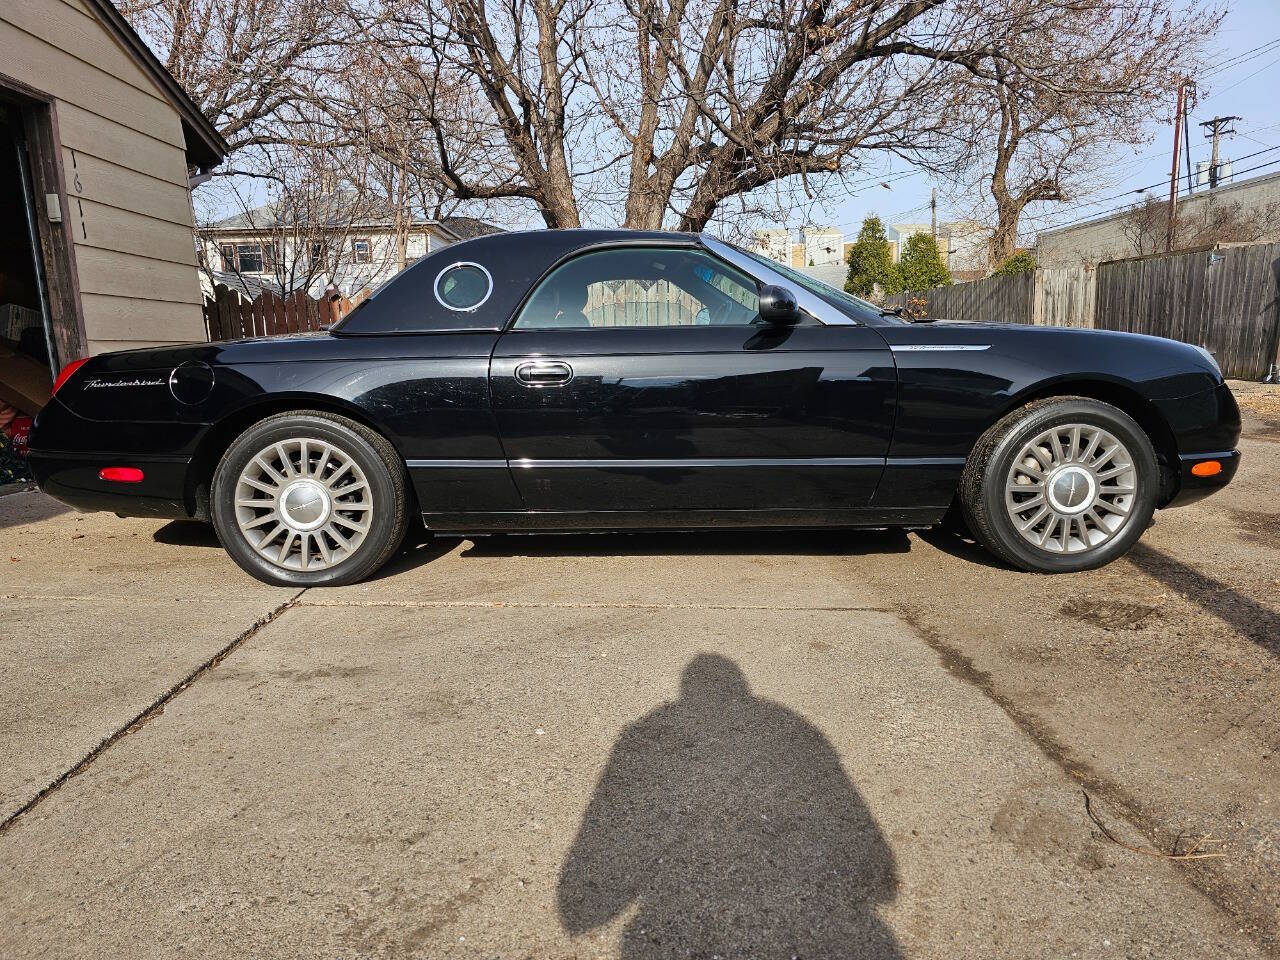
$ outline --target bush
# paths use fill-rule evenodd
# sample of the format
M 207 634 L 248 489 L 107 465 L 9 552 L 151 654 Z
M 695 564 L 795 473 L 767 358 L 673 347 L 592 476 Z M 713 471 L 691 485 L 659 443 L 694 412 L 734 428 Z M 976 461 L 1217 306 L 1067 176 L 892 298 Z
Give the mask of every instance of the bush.
M 1003 276 L 1034 271 L 1037 265 L 1033 254 L 1028 251 L 1018 251 L 1010 256 L 993 271 L 993 276 Z
M 924 233 L 915 233 L 908 238 L 898 265 L 903 288 L 910 291 L 923 291 L 934 287 L 950 285 L 952 281 L 950 274 L 943 260 L 937 244 L 931 235 Z
M 897 267 L 893 264 L 884 226 L 878 217 L 871 215 L 864 220 L 856 242 L 852 246 L 848 259 L 849 269 L 844 290 L 857 296 L 871 297 L 878 285 L 883 295 L 890 295 L 900 292 L 901 288 Z

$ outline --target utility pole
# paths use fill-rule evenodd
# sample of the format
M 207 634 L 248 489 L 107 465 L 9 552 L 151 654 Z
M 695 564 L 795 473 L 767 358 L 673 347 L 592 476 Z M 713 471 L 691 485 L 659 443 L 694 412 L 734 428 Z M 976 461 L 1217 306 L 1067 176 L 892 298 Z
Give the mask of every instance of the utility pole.
M 1216 117 L 1200 124 L 1205 130 L 1206 138 L 1212 138 L 1212 148 L 1211 161 L 1209 170 L 1210 188 L 1215 189 L 1218 184 L 1219 152 L 1219 141 L 1221 135 L 1232 135 L 1237 133 L 1231 125 L 1234 121 L 1242 119 L 1238 116 Z
M 931 211 L 932 235 L 935 245 L 937 240 L 937 194 L 936 187 L 933 187 L 931 195 Z
M 1186 193 L 1189 197 L 1193 191 L 1193 170 L 1191 160 L 1190 147 L 1189 116 L 1192 104 L 1197 98 L 1195 85 L 1190 84 L 1183 112 L 1183 136 L 1187 176 Z
M 1166 243 L 1165 252 L 1172 252 L 1176 223 L 1176 207 L 1178 188 L 1180 157 L 1179 153 L 1185 102 L 1186 82 L 1182 81 L 1178 87 L 1177 107 L 1174 125 L 1174 135 L 1167 221 Z

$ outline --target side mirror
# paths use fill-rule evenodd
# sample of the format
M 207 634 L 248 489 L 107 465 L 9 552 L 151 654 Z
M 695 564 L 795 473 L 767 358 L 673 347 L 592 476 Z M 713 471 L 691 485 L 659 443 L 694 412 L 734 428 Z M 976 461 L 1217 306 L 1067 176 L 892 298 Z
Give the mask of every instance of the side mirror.
M 776 285 L 764 285 L 760 292 L 759 299 L 759 314 L 764 322 L 771 325 L 788 326 L 796 325 L 801 319 L 801 314 L 794 294 L 786 288 Z

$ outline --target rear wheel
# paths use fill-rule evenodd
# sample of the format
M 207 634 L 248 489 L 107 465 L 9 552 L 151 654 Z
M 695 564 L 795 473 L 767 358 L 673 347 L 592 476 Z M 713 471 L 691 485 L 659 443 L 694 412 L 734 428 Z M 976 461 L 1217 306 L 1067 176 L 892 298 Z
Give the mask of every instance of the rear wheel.
M 1127 552 L 1150 523 L 1159 489 L 1159 469 L 1151 440 L 1134 420 L 1114 406 L 1083 397 L 1061 397 L 1038 401 L 1010 414 L 983 434 L 970 457 L 961 480 L 961 498 L 965 519 L 978 541 L 1004 560 L 1023 569 L 1045 572 L 1068 572 L 1096 568 Z
M 211 515 L 221 543 L 238 565 L 263 582 L 291 586 L 341 585 L 356 582 L 374 573 L 400 546 L 407 526 L 404 466 L 386 439 L 354 421 L 321 411 L 302 411 L 269 417 L 253 425 L 231 444 L 216 469 L 211 492 Z

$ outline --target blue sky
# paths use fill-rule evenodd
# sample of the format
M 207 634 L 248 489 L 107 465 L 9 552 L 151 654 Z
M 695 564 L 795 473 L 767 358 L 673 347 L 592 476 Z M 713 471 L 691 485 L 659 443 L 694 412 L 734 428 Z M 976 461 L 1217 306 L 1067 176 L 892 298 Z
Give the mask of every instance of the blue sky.
M 1222 153 L 1228 160 L 1280 144 L 1280 44 L 1244 62 L 1227 67 L 1200 82 L 1199 100 L 1191 116 L 1191 162 L 1209 158 L 1209 144 L 1197 122 L 1215 115 L 1238 115 L 1244 118 L 1235 125 L 1240 134 L 1226 141 Z M 1115 150 L 1108 185 L 1097 193 L 1095 202 L 1065 210 L 1049 219 L 1046 226 L 1102 214 L 1142 195 L 1128 192 L 1169 178 L 1173 133 L 1171 124 L 1151 124 L 1145 144 L 1136 150 L 1128 147 Z M 855 235 L 864 217 L 875 212 L 887 223 L 929 222 L 930 175 L 920 171 L 914 175 L 894 177 L 888 189 L 875 185 L 861 187 L 855 196 L 844 198 L 814 216 L 815 222 L 833 223 L 850 235 Z M 1230 60 L 1271 41 L 1280 41 L 1280 0 L 1234 0 L 1221 25 L 1211 62 Z M 1249 177 L 1280 171 L 1280 150 L 1236 163 L 1236 172 L 1261 164 L 1272 164 L 1243 175 Z M 965 211 L 950 209 L 940 195 L 939 220 L 946 220 Z M 911 168 L 897 160 L 891 173 L 902 176 Z M 884 170 L 851 176 L 850 182 L 862 182 Z M 1167 195 L 1167 186 L 1150 192 Z

